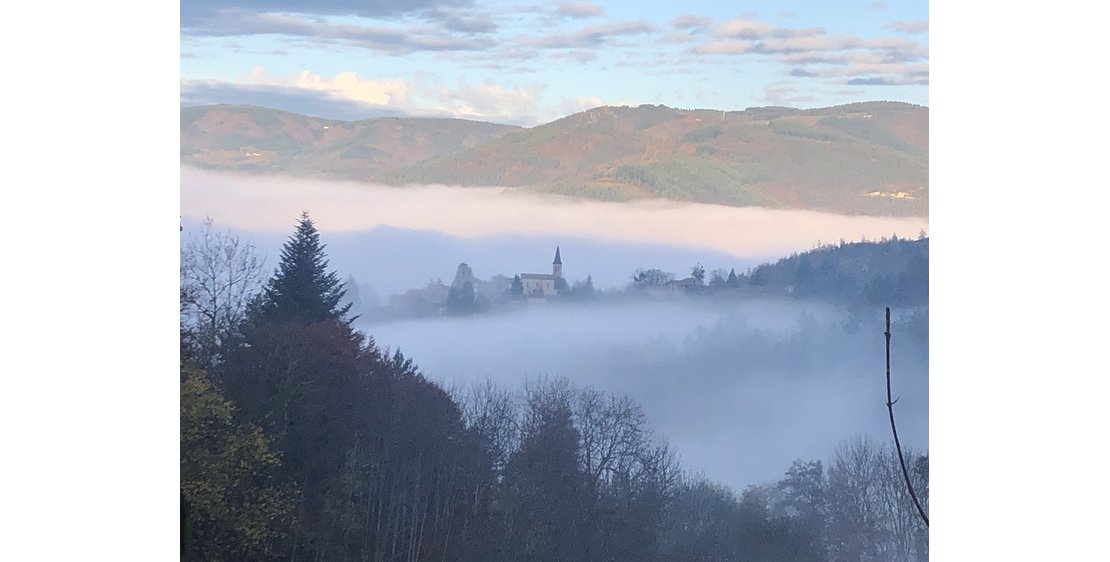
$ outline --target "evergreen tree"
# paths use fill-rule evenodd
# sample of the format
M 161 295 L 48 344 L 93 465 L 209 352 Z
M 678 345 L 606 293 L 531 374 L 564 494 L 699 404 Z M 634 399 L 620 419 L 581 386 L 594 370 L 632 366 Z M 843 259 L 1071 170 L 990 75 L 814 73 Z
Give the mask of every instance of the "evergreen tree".
M 515 298 L 521 298 L 523 295 L 523 286 L 522 281 L 519 275 L 515 275 L 511 287 L 511 295 Z
M 735 272 L 735 268 L 731 269 L 726 281 L 726 285 L 731 288 L 739 287 L 739 281 Z
M 335 272 L 328 272 L 328 261 L 324 252 L 325 245 L 321 244 L 319 234 L 306 211 L 301 217 L 297 229 L 282 249 L 281 262 L 273 277 L 269 280 L 260 297 L 252 306 L 251 320 L 255 322 L 292 321 L 311 323 L 328 320 L 349 321 L 346 316 L 351 307 L 351 303 L 340 305 L 347 291 Z
M 474 312 L 478 307 L 475 290 L 471 281 L 466 281 L 459 287 L 452 287 L 449 289 L 445 306 L 448 312 L 452 314 L 468 314 Z

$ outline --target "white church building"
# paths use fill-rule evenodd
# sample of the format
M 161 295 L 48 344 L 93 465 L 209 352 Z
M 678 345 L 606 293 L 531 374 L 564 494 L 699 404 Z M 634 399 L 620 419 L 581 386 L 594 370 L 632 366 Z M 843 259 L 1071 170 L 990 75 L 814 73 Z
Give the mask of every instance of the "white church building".
M 562 264 L 559 247 L 557 247 L 552 267 L 552 274 L 521 273 L 520 276 L 523 288 L 523 296 L 531 299 L 535 298 L 540 299 L 544 299 L 557 296 L 558 292 L 558 280 L 562 279 Z

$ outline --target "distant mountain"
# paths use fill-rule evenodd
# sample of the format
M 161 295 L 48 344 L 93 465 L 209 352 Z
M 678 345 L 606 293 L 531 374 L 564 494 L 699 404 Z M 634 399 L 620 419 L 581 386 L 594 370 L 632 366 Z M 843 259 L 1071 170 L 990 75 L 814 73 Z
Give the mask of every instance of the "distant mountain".
M 806 110 L 779 107 L 751 108 L 745 111 L 681 110 L 663 106 L 599 107 L 530 129 L 455 119 L 387 118 L 345 123 L 238 105 L 182 108 L 182 160 L 190 164 L 223 169 L 270 171 L 305 176 L 371 181 L 399 185 L 414 183 L 515 186 L 540 191 L 614 200 L 655 197 L 730 205 L 819 210 L 868 215 L 928 216 L 928 108 L 895 102 L 870 102 Z
M 330 120 L 259 107 L 226 105 L 187 107 L 181 108 L 181 157 L 183 163 L 205 168 L 289 174 L 308 177 L 365 181 L 376 180 L 381 173 L 434 158 L 492 140 L 520 127 L 448 118 L 378 118 L 351 122 Z

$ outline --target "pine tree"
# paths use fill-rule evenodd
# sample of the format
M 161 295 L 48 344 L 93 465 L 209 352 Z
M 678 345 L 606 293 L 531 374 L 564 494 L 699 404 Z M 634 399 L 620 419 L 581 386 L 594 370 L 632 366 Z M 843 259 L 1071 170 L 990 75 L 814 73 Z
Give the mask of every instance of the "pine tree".
M 325 245 L 321 244 L 319 234 L 308 214 L 304 211 L 295 232 L 283 247 L 279 267 L 252 308 L 252 318 L 255 322 L 292 321 L 311 323 L 328 320 L 349 321 L 346 317 L 352 303 L 340 305 L 346 292 L 344 286 L 335 272 L 328 272 L 328 261 L 324 252 Z

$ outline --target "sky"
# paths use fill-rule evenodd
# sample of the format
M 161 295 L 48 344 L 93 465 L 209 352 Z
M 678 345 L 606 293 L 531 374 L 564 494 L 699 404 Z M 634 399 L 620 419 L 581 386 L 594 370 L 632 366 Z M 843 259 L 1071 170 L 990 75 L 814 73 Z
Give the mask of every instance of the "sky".
M 181 4 L 180 72 L 182 104 L 245 103 L 338 119 L 358 119 L 385 115 L 446 116 L 531 126 L 601 105 L 663 104 L 671 107 L 737 110 L 758 106 L 822 107 L 859 101 L 889 100 L 928 105 L 928 2 L 856 2 L 830 3 L 811 0 L 682 2 L 658 1 L 564 2 L 436 0 L 187 0 Z

